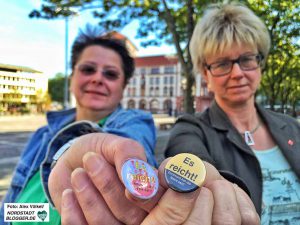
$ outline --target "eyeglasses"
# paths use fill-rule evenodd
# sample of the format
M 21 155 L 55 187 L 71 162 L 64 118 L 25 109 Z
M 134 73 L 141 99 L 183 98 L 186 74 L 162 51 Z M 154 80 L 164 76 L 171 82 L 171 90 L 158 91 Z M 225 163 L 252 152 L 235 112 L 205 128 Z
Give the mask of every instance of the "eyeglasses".
M 80 64 L 75 66 L 75 69 L 79 69 L 78 70 L 82 75 L 87 76 L 93 75 L 98 72 L 98 68 L 97 65 L 89 64 Z M 116 80 L 120 77 L 120 73 L 114 69 L 109 68 L 105 69 L 105 67 L 101 72 L 104 77 L 109 80 Z
M 225 60 L 213 63 L 209 65 L 206 64 L 205 67 L 209 70 L 212 75 L 213 76 L 218 77 L 228 75 L 232 70 L 234 63 L 237 63 L 243 71 L 249 71 L 257 69 L 260 66 L 263 59 L 264 58 L 262 54 L 251 54 L 247 55 L 243 55 L 236 59 L 230 60 Z

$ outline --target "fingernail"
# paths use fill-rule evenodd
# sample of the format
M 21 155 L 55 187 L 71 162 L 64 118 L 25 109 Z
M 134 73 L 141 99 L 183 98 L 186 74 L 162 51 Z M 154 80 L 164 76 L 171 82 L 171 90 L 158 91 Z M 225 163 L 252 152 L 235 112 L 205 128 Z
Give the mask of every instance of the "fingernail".
M 62 206 L 65 208 L 70 208 L 68 207 L 72 206 L 74 200 L 73 197 L 73 193 L 72 189 L 65 189 L 62 194 Z
M 97 154 L 92 152 L 89 152 L 85 154 L 83 158 L 83 163 L 85 168 L 89 174 L 89 175 L 93 177 L 99 174 L 101 170 L 102 166 L 101 160 L 100 160 L 98 155 Z
M 88 180 L 87 174 L 83 168 L 76 168 L 72 173 L 71 178 L 72 184 L 77 192 L 79 192 L 83 191 L 86 187 L 89 181 Z

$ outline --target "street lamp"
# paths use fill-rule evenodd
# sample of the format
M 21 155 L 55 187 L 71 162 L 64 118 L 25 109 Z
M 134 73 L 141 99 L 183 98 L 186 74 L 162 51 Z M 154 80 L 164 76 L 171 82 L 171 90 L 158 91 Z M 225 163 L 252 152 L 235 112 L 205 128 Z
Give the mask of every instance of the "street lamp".
M 69 26 L 69 17 L 79 15 L 79 12 L 85 10 L 95 8 L 95 6 L 91 6 L 89 7 L 82 8 L 79 10 L 75 10 L 69 7 L 59 7 L 55 9 L 55 13 L 64 15 L 65 23 L 65 68 L 64 87 L 64 100 L 63 105 L 64 109 L 70 108 L 69 107 L 70 104 L 69 99 L 69 92 L 68 67 L 69 66 L 68 59 L 68 46 Z
M 65 19 L 65 69 L 64 86 L 64 109 L 67 109 L 69 106 L 69 96 L 68 79 L 68 35 L 69 31 L 68 20 L 68 16 L 66 16 Z

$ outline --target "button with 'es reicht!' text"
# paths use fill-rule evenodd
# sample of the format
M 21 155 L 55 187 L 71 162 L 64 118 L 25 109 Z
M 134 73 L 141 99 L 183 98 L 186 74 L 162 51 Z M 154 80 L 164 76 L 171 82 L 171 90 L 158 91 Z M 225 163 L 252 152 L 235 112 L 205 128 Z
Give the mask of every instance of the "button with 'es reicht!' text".
M 206 174 L 206 170 L 204 165 L 201 159 L 196 156 L 192 154 L 186 153 L 182 153 L 175 156 L 169 160 L 165 167 L 164 173 L 166 181 L 169 187 L 174 190 L 178 192 L 191 192 L 195 190 L 200 187 L 203 183 L 205 179 Z

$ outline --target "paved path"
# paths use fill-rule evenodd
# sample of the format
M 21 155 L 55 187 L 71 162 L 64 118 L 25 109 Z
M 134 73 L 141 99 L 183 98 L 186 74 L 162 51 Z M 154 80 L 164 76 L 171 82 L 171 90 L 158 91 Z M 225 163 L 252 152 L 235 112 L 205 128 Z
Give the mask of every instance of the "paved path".
M 41 114 L 37 114 L 39 115 L 33 115 L 13 116 L 0 116 L 0 133 L 7 132 L 16 132 L 33 131 L 45 124 L 46 124 L 46 120 L 45 115 Z
M 35 117 L 31 116 L 23 117 L 23 119 L 20 117 L 16 117 L 4 118 L 0 117 L 0 202 L 5 194 L 11 179 L 14 168 L 19 159 L 19 157 L 33 131 L 45 123 L 44 117 L 40 115 Z M 163 150 L 165 146 L 168 139 L 169 131 L 170 130 L 158 131 L 158 138 L 155 151 L 156 158 L 159 163 L 164 159 L 164 154 Z M 8 132 L 12 130 L 16 130 L 18 132 Z

